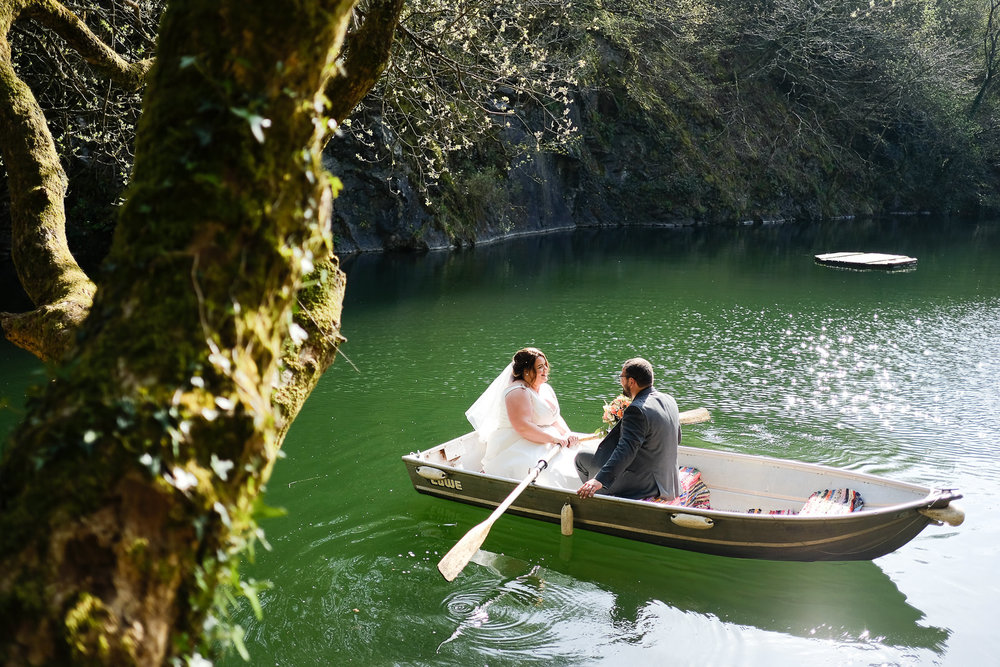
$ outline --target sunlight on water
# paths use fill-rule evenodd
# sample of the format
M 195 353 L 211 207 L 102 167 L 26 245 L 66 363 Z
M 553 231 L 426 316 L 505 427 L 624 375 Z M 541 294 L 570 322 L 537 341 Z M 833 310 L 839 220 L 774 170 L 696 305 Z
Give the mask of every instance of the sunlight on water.
M 982 463 L 988 479 L 1000 480 L 1000 471 L 986 464 L 996 453 L 988 434 L 995 432 L 1000 401 L 997 380 L 1000 376 L 1000 303 L 995 300 L 978 306 L 936 307 L 917 316 L 896 312 L 875 317 L 865 312 L 800 312 L 779 315 L 735 309 L 727 314 L 727 326 L 702 338 L 691 336 L 689 345 L 709 357 L 729 361 L 699 374 L 689 359 L 690 374 L 681 369 L 692 392 L 707 387 L 705 400 L 727 415 L 746 414 L 751 429 L 745 433 L 718 432 L 717 439 L 721 444 L 735 435 L 780 446 L 779 439 L 766 427 L 769 420 L 795 424 L 795 436 L 806 437 L 823 462 L 875 472 L 902 472 L 930 454 L 935 461 L 958 459 Z M 883 458 L 869 467 L 865 460 L 888 446 L 895 450 L 894 465 L 887 466 Z M 738 397 L 726 389 L 742 388 Z
M 975 665 L 996 663 L 1000 640 L 994 629 L 1000 534 L 1000 226 L 860 222 L 850 225 L 731 230 L 583 231 L 452 254 L 359 257 L 345 262 L 350 280 L 344 314 L 345 354 L 322 380 L 290 432 L 265 500 L 290 514 L 263 522 L 272 550 L 259 550 L 244 575 L 274 582 L 260 597 L 264 615 L 258 620 L 246 604 L 236 610 L 254 665 L 622 665 Z M 617 372 L 623 359 L 642 354 L 656 365 L 659 387 L 675 396 L 682 409 L 708 407 L 712 421 L 683 430 L 686 444 L 836 465 L 922 484 L 959 487 L 968 519 L 958 527 L 930 527 L 908 545 L 872 563 L 778 563 L 703 556 L 581 531 L 564 538 L 556 526 L 511 516 L 499 520 L 479 553 L 454 583 L 444 582 L 435 568 L 440 557 L 488 512 L 414 493 L 399 455 L 432 446 L 468 430 L 463 412 L 518 348 L 527 343 L 543 347 L 553 365 L 552 381 L 569 424 L 582 432 L 600 427 L 601 405 L 617 393 Z M 860 246 L 898 249 L 921 259 L 915 272 L 895 274 L 833 270 L 813 265 L 812 253 Z M 0 348 L 0 429 L 7 433 L 20 417 L 26 388 L 45 377 L 35 359 L 5 343 Z M 232 652 L 220 664 L 247 665 Z

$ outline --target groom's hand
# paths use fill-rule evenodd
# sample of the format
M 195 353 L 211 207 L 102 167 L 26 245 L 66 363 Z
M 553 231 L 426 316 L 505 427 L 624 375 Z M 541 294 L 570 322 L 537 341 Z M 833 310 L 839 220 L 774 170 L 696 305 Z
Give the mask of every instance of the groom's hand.
M 594 496 L 596 492 L 603 488 L 603 484 L 595 479 L 591 479 L 583 484 L 577 491 L 578 496 L 582 498 L 589 498 Z

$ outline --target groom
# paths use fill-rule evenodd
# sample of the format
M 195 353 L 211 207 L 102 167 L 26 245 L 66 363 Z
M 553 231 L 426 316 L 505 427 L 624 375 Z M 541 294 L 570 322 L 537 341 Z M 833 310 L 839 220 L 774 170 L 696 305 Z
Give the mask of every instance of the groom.
M 658 392 L 653 386 L 653 367 L 643 358 L 634 358 L 625 362 L 619 377 L 624 395 L 633 399 L 624 412 L 621 420 L 601 443 L 594 454 L 582 452 L 576 456 L 576 467 L 583 483 L 577 493 L 582 498 L 589 498 L 599 493 L 633 499 L 656 497 L 669 500 L 677 496 L 680 488 L 677 461 L 677 450 L 681 435 L 678 406 L 672 396 Z

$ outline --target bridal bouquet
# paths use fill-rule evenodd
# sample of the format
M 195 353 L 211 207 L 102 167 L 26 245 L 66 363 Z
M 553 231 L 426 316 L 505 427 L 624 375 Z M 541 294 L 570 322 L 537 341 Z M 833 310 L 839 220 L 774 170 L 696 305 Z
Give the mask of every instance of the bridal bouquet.
M 631 402 L 631 399 L 623 395 L 619 395 L 609 403 L 605 403 L 603 413 L 602 420 L 606 426 L 601 427 L 600 432 L 604 434 L 608 433 L 621 419 L 625 410 Z

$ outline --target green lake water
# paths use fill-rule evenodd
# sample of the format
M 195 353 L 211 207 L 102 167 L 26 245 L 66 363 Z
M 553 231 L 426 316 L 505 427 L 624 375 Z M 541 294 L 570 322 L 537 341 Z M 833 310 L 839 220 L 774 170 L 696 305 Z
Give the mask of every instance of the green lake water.
M 997 665 L 1000 535 L 1000 222 L 976 224 L 904 216 L 886 221 L 707 229 L 588 230 L 522 239 L 455 253 L 356 256 L 343 262 L 349 281 L 342 327 L 348 341 L 291 429 L 267 494 L 268 504 L 285 508 L 289 515 L 263 523 L 272 548 L 244 568 L 245 574 L 274 583 L 262 596 L 263 620 L 241 609 L 252 665 Z M 548 354 L 564 417 L 576 431 L 600 427 L 602 404 L 615 396 L 621 361 L 635 355 L 654 362 L 658 388 L 675 396 L 682 410 L 706 406 L 713 420 L 683 430 L 686 445 L 798 459 L 961 490 L 967 521 L 959 528 L 930 526 L 908 545 L 871 563 L 786 563 L 740 560 L 689 553 L 582 531 L 564 538 L 556 525 L 510 516 L 496 522 L 477 557 L 452 584 L 442 580 L 435 563 L 489 511 L 416 494 L 399 456 L 435 445 L 470 430 L 463 413 L 520 346 L 535 344 Z M 887 273 L 816 266 L 812 255 L 841 250 L 887 251 L 919 257 L 916 270 Z M 15 396 L 0 425 L 7 430 L 37 365 L 5 343 L 0 348 L 2 395 Z M 222 664 L 245 664 L 233 653 Z

